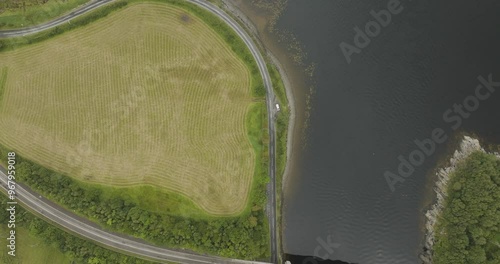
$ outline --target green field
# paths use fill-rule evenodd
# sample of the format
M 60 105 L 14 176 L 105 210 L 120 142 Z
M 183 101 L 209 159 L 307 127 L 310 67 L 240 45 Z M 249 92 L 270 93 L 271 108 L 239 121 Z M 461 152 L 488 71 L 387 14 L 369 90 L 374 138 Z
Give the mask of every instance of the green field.
M 18 28 L 31 26 L 43 23 L 67 13 L 81 5 L 86 3 L 90 0 L 22 0 L 24 1 L 16 0 L 6 0 L 4 1 L 0 1 L 0 29 Z
M 276 192 L 277 208 L 276 214 L 277 222 L 277 231 L 279 235 L 283 229 L 281 222 L 283 224 L 282 215 L 283 202 L 282 197 L 282 189 L 287 160 L 287 155 L 288 131 L 290 116 L 290 109 L 286 93 L 286 89 L 281 77 L 280 73 L 275 65 L 269 64 L 267 67 L 271 77 L 275 93 L 279 101 L 281 109 L 276 119 L 276 180 L 277 194 Z M 278 248 L 283 248 L 281 236 L 277 236 L 278 240 Z M 281 257 L 281 254 L 277 255 Z M 280 261 L 282 261 L 280 257 Z
M 18 204 L 16 207 L 16 221 L 15 226 L 10 229 L 7 225 L 10 213 L 5 210 L 0 210 L 0 223 L 4 223 L 0 228 L 0 235 L 2 239 L 0 254 L 0 263 L 5 264 L 77 264 L 92 263 L 96 264 L 101 263 L 118 264 L 152 264 L 157 262 L 145 260 L 115 252 L 78 237 L 44 221 L 22 207 Z M 8 254 L 7 241 L 10 231 L 15 231 L 15 256 Z M 7 198 L 3 192 L 0 196 L 0 204 L 6 206 Z
M 3 247 L 0 251 L 0 262 L 6 264 L 16 264 L 39 263 L 68 264 L 72 263 L 70 258 L 57 249 L 57 247 L 47 244 L 45 240 L 29 233 L 29 231 L 24 227 L 20 227 L 16 229 L 16 257 L 7 254 L 8 250 L 4 243 L 2 243 Z M 3 222 L 0 228 L 0 236 L 4 238 L 8 237 L 9 230 Z
M 18 181 L 24 183 L 53 201 L 78 214 L 99 224 L 105 229 L 128 234 L 167 248 L 188 249 L 200 253 L 241 259 L 266 260 L 270 257 L 269 234 L 269 226 L 264 210 L 266 203 L 266 186 L 269 180 L 268 174 L 269 162 L 267 115 L 265 100 L 265 90 L 255 61 L 243 41 L 221 20 L 209 12 L 181 0 L 153 0 L 155 5 L 166 4 L 170 7 L 182 8 L 185 14 L 202 19 L 230 49 L 233 54 L 245 65 L 249 75 L 250 100 L 247 106 L 247 111 L 242 122 L 245 128 L 245 135 L 255 154 L 252 180 L 246 204 L 242 211 L 232 213 L 216 214 L 208 212 L 188 196 L 176 191 L 149 184 L 118 185 L 96 183 L 63 171 L 58 171 L 27 156 L 10 146 L 0 142 L 0 164 L 5 164 L 6 152 L 14 150 L 18 152 Z M 131 0 L 114 2 L 57 27 L 37 34 L 11 39 L 0 40 L 0 50 L 5 54 L 39 46 L 51 41 L 60 39 L 93 25 L 111 18 L 141 1 Z M 55 136 L 51 134 L 37 136 L 41 142 L 55 142 Z M 79 144 L 78 149 L 80 155 L 87 153 L 89 148 L 84 144 Z M 79 165 L 70 155 L 68 165 Z M 4 74 L 9 78 L 10 68 L 3 67 Z M 79 244 L 71 240 L 64 243 L 69 246 Z M 189 22 L 184 15 L 180 21 Z
M 209 214 L 220 215 L 233 215 L 243 211 L 247 206 L 256 164 L 256 152 L 248 136 L 246 118 L 254 99 L 251 89 L 255 79 L 246 65 L 217 32 L 196 16 L 177 7 L 158 3 L 136 3 L 86 26 L 36 44 L 0 53 L 1 84 L 5 82 L 0 109 L 0 144 L 17 151 L 20 155 L 44 166 L 88 183 L 96 183 L 114 187 L 151 186 L 175 193 L 193 202 Z

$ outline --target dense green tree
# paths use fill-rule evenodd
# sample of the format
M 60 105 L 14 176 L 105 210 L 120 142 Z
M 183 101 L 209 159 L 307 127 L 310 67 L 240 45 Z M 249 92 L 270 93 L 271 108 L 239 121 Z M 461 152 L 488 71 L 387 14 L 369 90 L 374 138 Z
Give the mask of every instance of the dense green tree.
M 18 155 L 16 169 L 19 182 L 24 183 L 58 203 L 76 212 L 96 221 L 104 227 L 116 231 L 127 233 L 154 243 L 172 248 L 186 248 L 201 252 L 234 258 L 251 259 L 265 259 L 269 253 L 268 231 L 266 217 L 263 211 L 266 199 L 264 190 L 266 181 L 262 181 L 255 189 L 251 210 L 237 217 L 210 217 L 199 219 L 191 219 L 178 216 L 151 212 L 145 210 L 123 197 L 104 198 L 98 186 L 92 187 L 82 185 L 69 177 L 49 170 L 23 158 Z M 55 238 L 58 242 L 63 239 L 51 229 L 44 229 L 40 221 L 33 220 L 27 227 L 34 234 Z M 64 250 L 71 246 L 61 242 L 57 244 Z
M 124 255 L 101 247 L 91 242 L 72 235 L 46 222 L 26 211 L 21 207 L 18 206 L 16 213 L 16 227 L 22 227 L 27 228 L 32 235 L 42 238 L 48 246 L 49 245 L 56 246 L 59 250 L 74 260 L 74 263 L 96 263 L 119 264 L 140 264 L 153 263 L 148 261 Z M 5 210 L 0 210 L 0 219 L 7 219 L 10 213 Z M 7 198 L 3 195 L 0 195 L 0 201 L 3 205 L 7 202 Z
M 493 155 L 476 152 L 461 164 L 451 177 L 444 209 L 436 227 L 436 243 L 434 249 L 434 264 L 500 264 L 500 257 L 500 160 Z

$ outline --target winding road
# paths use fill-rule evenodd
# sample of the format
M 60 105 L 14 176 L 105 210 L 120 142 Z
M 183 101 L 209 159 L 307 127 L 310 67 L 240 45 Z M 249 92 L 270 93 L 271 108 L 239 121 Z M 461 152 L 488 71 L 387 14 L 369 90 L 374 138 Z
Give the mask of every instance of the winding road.
M 13 37 L 23 36 L 36 33 L 55 27 L 73 19 L 95 9 L 113 1 L 114 0 L 97 0 L 99 1 L 94 1 L 77 9 L 70 13 L 51 21 L 47 23 L 31 27 L 23 28 L 19 29 L 5 30 L 0 30 L 0 38 L 4 38 Z
M 195 254 L 161 248 L 136 239 L 129 238 L 115 233 L 103 230 L 94 224 L 90 224 L 74 214 L 64 209 L 55 206 L 46 199 L 24 186 L 17 184 L 15 186 L 16 196 L 16 200 L 37 213 L 42 217 L 49 219 L 65 229 L 69 230 L 99 244 L 115 249 L 119 252 L 128 253 L 132 255 L 145 257 L 145 258 L 157 261 L 169 261 L 181 263 L 199 264 L 214 263 L 243 264 L 265 264 L 265 262 L 250 261 Z M 0 172 L 0 183 L 2 188 L 6 193 L 9 184 L 7 178 L 3 169 Z
M 44 217 L 73 232 L 98 243 L 117 250 L 159 261 L 170 261 L 182 263 L 230 263 L 255 264 L 264 262 L 249 261 L 201 255 L 165 249 L 151 245 L 145 242 L 129 239 L 101 229 L 84 221 L 74 214 L 62 208 L 53 206 L 40 196 L 28 188 L 17 184 L 17 199 L 28 208 L 39 213 Z M 232 18 L 226 13 L 214 5 L 204 0 L 186 0 L 216 15 L 230 26 L 246 44 L 256 61 L 267 92 L 266 100 L 268 113 L 270 142 L 269 148 L 270 160 L 270 166 L 269 170 L 270 180 L 268 188 L 268 209 L 271 238 L 271 263 L 278 263 L 278 254 L 276 224 L 276 200 L 275 157 L 275 113 L 275 96 L 266 63 L 260 51 L 246 31 Z M 0 38 L 17 37 L 40 32 L 60 25 L 113 1 L 114 0 L 98 0 L 90 3 L 66 15 L 45 24 L 21 29 L 0 31 Z M 1 188 L 6 190 L 7 178 L 4 171 L 0 171 Z

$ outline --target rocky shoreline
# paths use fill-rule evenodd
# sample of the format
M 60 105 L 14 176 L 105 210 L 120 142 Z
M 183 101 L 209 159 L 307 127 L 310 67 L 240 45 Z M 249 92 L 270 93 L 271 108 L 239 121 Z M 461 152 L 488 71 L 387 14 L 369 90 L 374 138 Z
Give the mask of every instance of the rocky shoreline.
M 486 152 L 481 146 L 478 140 L 467 136 L 466 135 L 460 144 L 460 149 L 455 151 L 449 162 L 449 166 L 441 169 L 437 173 L 438 178 L 434 188 L 436 195 L 436 201 L 434 205 L 432 205 L 431 209 L 426 212 L 426 234 L 425 238 L 424 251 L 420 256 L 423 264 L 431 264 L 432 262 L 433 247 L 435 240 L 435 225 L 443 209 L 445 199 L 447 196 L 446 189 L 451 176 L 455 171 L 459 163 L 469 157 L 474 152 L 479 151 Z M 500 154 L 495 153 L 497 157 L 500 158 Z

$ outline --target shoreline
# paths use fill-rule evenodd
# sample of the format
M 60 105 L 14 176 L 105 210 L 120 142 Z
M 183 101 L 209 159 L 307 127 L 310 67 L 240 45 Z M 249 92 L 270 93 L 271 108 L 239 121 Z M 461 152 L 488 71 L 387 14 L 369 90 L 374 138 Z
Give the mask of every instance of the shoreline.
M 281 236 L 279 234 L 278 232 L 278 236 Z M 253 50 L 253 49 L 254 48 L 250 49 Z M 257 45 L 259 45 L 258 43 Z M 259 48 L 261 48 L 260 46 Z M 281 76 L 280 78 L 282 78 Z M 238 252 L 237 250 L 236 252 Z M 132 1 L 133 1 L 134 0 L 132 0 Z M 229 31 L 229 30 L 228 29 L 228 31 Z M 280 90 L 281 90 L 281 89 L 280 88 Z M 287 96 L 288 98 L 288 95 Z M 259 218 L 260 220 L 260 217 Z M 265 217 L 264 218 L 265 220 Z
M 264 43 L 259 34 L 259 31 L 256 26 L 236 4 L 230 0 L 222 0 L 222 9 L 227 12 L 243 25 L 243 26 L 250 34 L 256 44 L 264 52 L 266 61 L 276 67 L 284 87 L 289 113 L 286 144 L 286 161 L 284 170 L 282 175 L 276 175 L 276 177 L 281 177 L 281 185 L 277 187 L 280 190 L 275 190 L 278 198 L 277 205 L 277 216 L 276 222 L 277 229 L 278 257 L 278 263 L 282 260 L 284 255 L 283 238 L 283 228 L 284 226 L 282 213 L 284 205 L 283 196 L 288 178 L 291 168 L 291 159 L 295 125 L 296 123 L 296 107 L 294 93 L 291 85 L 291 81 L 285 69 L 278 59 Z M 273 91 L 277 88 L 273 86 Z
M 433 203 L 425 214 L 425 225 L 424 246 L 422 251 L 419 256 L 423 264 L 432 264 L 433 248 L 435 241 L 435 226 L 444 208 L 444 203 L 447 196 L 447 187 L 452 175 L 456 170 L 459 164 L 470 156 L 473 152 L 480 151 L 486 153 L 483 147 L 480 146 L 479 140 L 465 135 L 459 145 L 459 149 L 455 150 L 446 167 L 438 169 L 437 173 L 437 179 L 434 185 L 434 193 L 436 196 Z M 493 154 L 500 158 L 500 153 L 491 153 Z
M 281 189 L 283 190 L 286 182 L 290 167 L 290 162 L 289 162 L 291 158 L 293 137 L 294 135 L 293 131 L 295 127 L 295 104 L 293 91 L 291 88 L 291 83 L 286 72 L 282 66 L 277 58 L 269 51 L 267 51 L 267 55 L 270 59 L 272 64 L 276 67 L 282 78 L 282 81 L 285 88 L 288 105 L 290 112 L 288 123 L 287 134 L 287 140 L 286 161 L 284 172 L 282 176 L 282 184 Z

